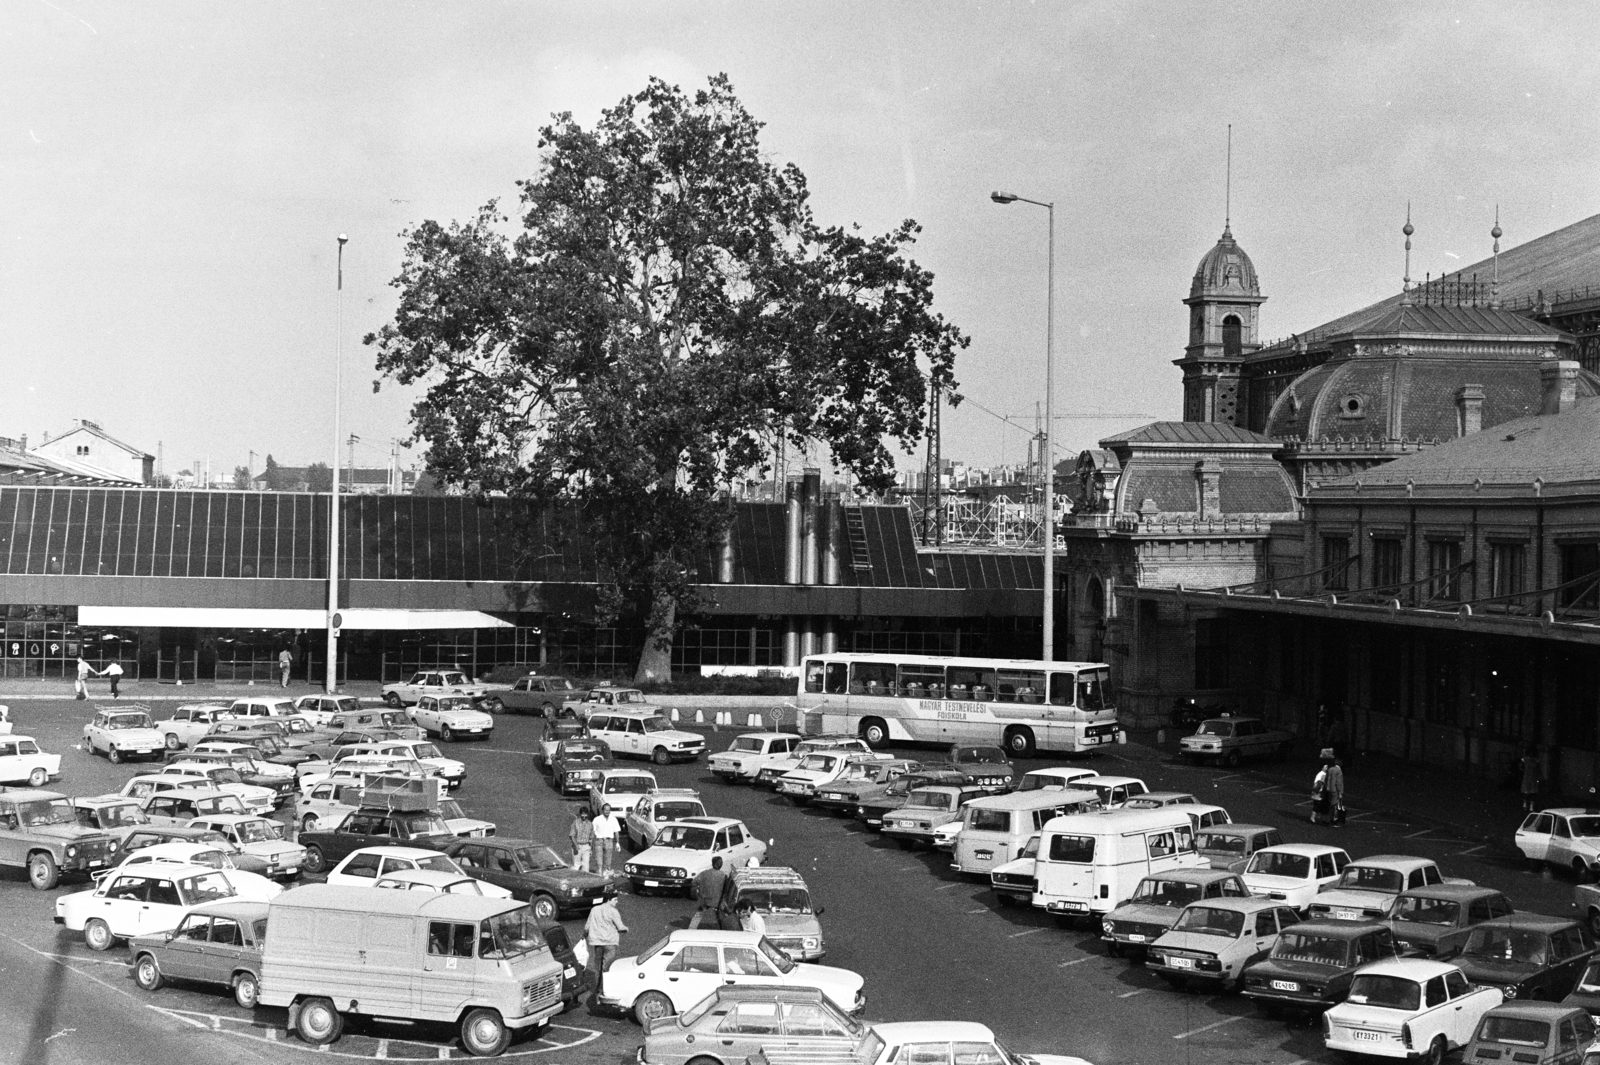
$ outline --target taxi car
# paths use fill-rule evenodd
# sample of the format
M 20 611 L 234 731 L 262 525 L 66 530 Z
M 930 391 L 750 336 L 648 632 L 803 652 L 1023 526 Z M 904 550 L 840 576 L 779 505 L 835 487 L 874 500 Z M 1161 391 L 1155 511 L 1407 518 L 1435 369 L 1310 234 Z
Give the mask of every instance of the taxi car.
M 1179 743 L 1180 754 L 1191 763 L 1209 760 L 1231 767 L 1239 765 L 1246 758 L 1282 758 L 1288 755 L 1294 739 L 1293 733 L 1270 728 L 1261 719 L 1253 717 L 1220 717 L 1203 720 L 1194 734 L 1182 738 Z
M 864 980 L 859 974 L 836 967 L 796 962 L 759 934 L 750 932 L 698 929 L 676 930 L 637 956 L 617 959 L 602 976 L 597 998 L 601 1005 L 631 1012 L 640 1024 L 685 1011 L 721 987 L 757 984 L 816 988 L 841 1010 L 853 1014 L 865 1009 Z
M 164 734 L 153 726 L 148 712 L 141 708 L 128 707 L 113 709 L 99 709 L 83 731 L 84 747 L 92 754 L 105 754 L 114 765 L 130 758 L 155 758 L 161 756 L 167 747 Z
M 495 723 L 493 716 L 474 708 L 471 699 L 464 695 L 428 695 L 421 696 L 409 712 L 412 722 L 429 734 L 436 735 L 445 742 L 454 742 L 463 738 L 487 738 L 492 734 Z
M 635 769 L 610 769 L 601 771 L 600 775 L 590 784 L 588 804 L 592 815 L 599 815 L 608 804 L 615 813 L 625 815 L 641 797 L 657 789 L 657 782 L 653 773 L 647 770 Z
M 932 846 L 935 829 L 960 820 L 962 808 L 968 801 L 990 793 L 984 788 L 969 784 L 948 784 L 917 787 L 907 795 L 904 805 L 883 817 L 881 830 L 884 836 L 895 839 L 902 849 L 912 849 L 920 845 Z
M 1400 855 L 1374 855 L 1349 864 L 1336 881 L 1321 888 L 1308 907 L 1309 916 L 1357 920 L 1368 919 L 1387 919 L 1392 915 L 1401 893 L 1409 889 L 1444 883 L 1471 885 L 1470 881 L 1443 878 L 1436 864 L 1429 859 Z
M 1142 952 L 1172 927 L 1186 906 L 1203 900 L 1222 898 L 1250 898 L 1250 893 L 1237 874 L 1200 868 L 1185 868 L 1159 871 L 1141 879 L 1131 897 L 1114 908 L 1101 919 L 1101 938 L 1106 943 L 1108 955 L 1119 956 L 1129 950 Z
M 1499 988 L 1507 1000 L 1534 998 L 1557 1002 L 1573 991 L 1595 953 L 1595 944 L 1586 926 L 1574 920 L 1523 912 L 1476 924 L 1454 961 L 1474 984 Z
M 81 932 L 88 948 L 97 951 L 109 950 L 118 940 L 144 934 L 165 932 L 176 927 L 190 909 L 202 904 L 234 897 L 238 894 L 228 872 L 203 865 L 182 865 L 165 862 L 149 862 L 141 866 L 117 869 L 105 875 L 93 889 L 59 896 L 55 902 L 55 921 L 73 932 Z
M 1248 864 L 1249 859 L 1259 850 L 1282 843 L 1281 833 L 1276 829 L 1265 825 L 1222 823 L 1199 829 L 1196 833 L 1196 851 L 1208 861 L 1213 869 L 1242 873 Z
M 766 939 L 797 961 L 819 961 L 826 955 L 826 948 L 819 919 L 824 911 L 822 907 L 814 907 L 809 887 L 796 869 L 779 866 L 745 867 L 733 869 L 725 881 L 722 895 L 716 902 L 717 926 L 727 930 L 743 930 L 741 912 L 747 905 L 763 916 Z
M 609 748 L 603 741 L 584 738 L 576 738 L 558 742 L 548 765 L 552 784 L 561 794 L 584 793 L 604 771 L 616 767 Z
M 1303 913 L 1308 909 L 1322 887 L 1336 882 L 1350 862 L 1348 854 L 1341 848 L 1325 845 L 1291 843 L 1274 845 L 1258 850 L 1247 862 L 1242 877 L 1252 894 L 1286 902 Z
M 1401 894 L 1392 915 L 1391 929 L 1404 952 L 1443 960 L 1451 958 L 1461 950 L 1475 925 L 1514 913 L 1510 902 L 1501 892 L 1488 888 L 1466 885 L 1438 884 L 1409 890 Z
M 1500 989 L 1474 987 L 1457 965 L 1425 959 L 1397 958 L 1372 963 L 1353 976 L 1346 999 L 1323 1013 L 1323 1042 L 1327 1048 L 1352 1054 L 1406 1059 L 1421 1058 L 1431 1065 L 1440 1065 L 1447 1053 L 1469 1042 L 1484 1014 L 1504 1001 Z
M 1240 988 L 1245 967 L 1268 956 L 1281 932 L 1300 922 L 1300 917 L 1289 905 L 1262 898 L 1223 898 L 1193 902 L 1180 913 L 1170 929 L 1160 935 L 1147 949 L 1147 968 L 1176 987 L 1192 983 L 1209 985 L 1222 992 Z
M 1554 808 L 1527 815 L 1515 834 L 1515 845 L 1528 861 L 1570 869 L 1581 880 L 1594 878 L 1600 871 L 1600 810 L 1589 808 Z
M 734 738 L 728 749 L 708 757 L 708 768 L 723 783 L 753 782 L 761 770 L 770 760 L 788 756 L 803 740 L 798 734 L 783 732 L 759 732 L 742 734 Z
M 645 1025 L 645 1041 L 637 1059 L 643 1065 L 685 1065 L 692 1060 L 698 1065 L 740 1065 L 767 1046 L 781 1046 L 785 1054 L 802 1055 L 820 1061 L 842 1060 L 866 1035 L 866 1026 L 835 1006 L 819 989 L 800 987 L 723 986 L 681 1013 L 656 1019 Z
M 529 903 L 535 915 L 542 921 L 551 921 L 574 914 L 584 914 L 595 905 L 618 892 L 614 880 L 583 870 L 574 870 L 547 845 L 534 840 L 503 837 L 464 840 L 448 845 L 444 851 L 472 876 L 510 892 L 512 897 Z
M 323 694 L 311 694 L 297 698 L 293 704 L 296 712 L 305 718 L 314 726 L 320 728 L 325 727 L 333 717 L 346 713 L 358 712 L 363 708 L 358 697 Z
M 0 785 L 25 783 L 32 788 L 40 788 L 50 781 L 61 779 L 61 755 L 43 753 L 33 737 L 18 734 L 0 735 Z
M 596 709 L 586 717 L 587 733 L 591 738 L 604 741 L 616 757 L 631 756 L 649 759 L 659 766 L 676 761 L 694 761 L 705 751 L 704 736 L 674 728 L 665 716 L 653 709 L 623 709 L 603 711 Z
M 665 823 L 708 815 L 697 792 L 691 789 L 674 788 L 657 790 L 640 798 L 624 817 L 622 828 L 628 844 L 635 849 L 643 849 L 652 845 L 659 830 Z
M 392 708 L 398 708 L 416 703 L 425 695 L 441 695 L 458 694 L 475 701 L 485 693 L 485 688 L 458 670 L 425 670 L 415 672 L 407 680 L 383 685 L 382 694 L 385 704 Z
M 754 835 L 741 820 L 712 817 L 691 817 L 660 826 L 653 844 L 625 863 L 624 870 L 637 894 L 653 891 L 689 891 L 696 875 L 711 867 L 713 857 L 721 857 L 726 870 L 765 858 L 768 845 Z
M 213 725 L 218 721 L 232 716 L 227 703 L 192 703 L 181 705 L 174 709 L 170 717 L 154 722 L 153 727 L 162 733 L 165 747 L 169 750 L 177 750 L 191 745 L 208 735 Z
M 1268 957 L 1245 967 L 1242 992 L 1271 1015 L 1286 1012 L 1301 1014 L 1318 1013 L 1343 1000 L 1355 973 L 1371 962 L 1397 957 L 1400 952 L 1389 928 L 1381 923 L 1313 919 L 1282 930 Z
M 573 693 L 562 700 L 561 709 L 562 716 L 572 716 L 585 721 L 593 712 L 608 710 L 650 710 L 660 713 L 666 710 L 651 703 L 640 689 L 605 685 L 601 685 L 587 691 Z
M 129 940 L 134 980 L 141 989 L 153 992 L 165 986 L 170 979 L 229 987 L 237 1004 L 246 1009 L 254 1009 L 259 991 L 261 956 L 269 908 L 265 902 L 229 900 L 198 905 L 183 918 L 172 932 L 137 935 Z
M 560 717 L 562 704 L 569 700 L 581 700 L 587 693 L 587 689 L 580 687 L 564 676 L 547 674 L 518 677 L 505 691 L 490 690 L 483 698 L 482 705 L 491 712 L 512 711 L 519 713 L 538 712 L 548 719 Z
M 1575 1065 L 1586 1050 L 1592 1051 L 1596 1033 L 1594 1021 L 1586 1010 L 1567 1004 L 1523 1002 L 1504 1002 L 1483 1015 L 1462 1057 L 1463 1062 L 1480 1062 L 1500 1060 L 1529 1065 Z
M 189 823 L 189 827 L 208 829 L 218 833 L 243 852 L 254 856 L 266 863 L 265 875 L 276 878 L 291 878 L 297 876 L 304 863 L 306 849 L 283 838 L 283 825 L 266 818 L 247 814 L 216 814 L 197 817 Z

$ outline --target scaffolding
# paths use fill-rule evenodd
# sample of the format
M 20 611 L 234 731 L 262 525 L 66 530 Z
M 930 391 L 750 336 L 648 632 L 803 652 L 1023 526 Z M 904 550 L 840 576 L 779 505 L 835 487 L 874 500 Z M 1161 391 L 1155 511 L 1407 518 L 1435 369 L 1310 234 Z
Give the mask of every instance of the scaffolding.
M 941 530 L 939 544 L 956 546 L 1040 547 L 1042 543 L 1042 522 L 1039 503 L 1035 502 L 1016 502 L 1006 498 L 998 498 L 986 501 L 967 497 L 947 495 L 942 499 L 938 516 L 927 512 L 931 509 L 921 498 L 908 499 L 913 528 L 924 531 L 924 546 L 935 546 L 926 533 L 931 529 Z

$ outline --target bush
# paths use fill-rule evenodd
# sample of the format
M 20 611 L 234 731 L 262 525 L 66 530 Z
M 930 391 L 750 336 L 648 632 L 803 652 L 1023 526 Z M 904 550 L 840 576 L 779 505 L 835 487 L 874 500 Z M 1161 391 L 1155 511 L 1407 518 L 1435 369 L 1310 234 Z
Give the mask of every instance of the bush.
M 671 680 L 637 685 L 633 684 L 631 677 L 611 678 L 592 677 L 585 683 L 598 684 L 611 684 L 626 687 L 638 687 L 647 694 L 664 695 L 784 696 L 793 696 L 796 691 L 796 679 L 780 677 L 709 676 L 687 673 L 675 674 Z

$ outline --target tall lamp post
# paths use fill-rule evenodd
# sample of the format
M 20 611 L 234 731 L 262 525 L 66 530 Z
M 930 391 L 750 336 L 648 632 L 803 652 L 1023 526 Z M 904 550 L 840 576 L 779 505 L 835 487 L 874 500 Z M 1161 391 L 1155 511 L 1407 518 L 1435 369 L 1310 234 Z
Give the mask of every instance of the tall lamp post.
M 339 473 L 340 417 L 342 382 L 342 253 L 348 237 L 341 233 L 337 238 L 335 383 L 330 498 L 328 591 L 326 625 L 326 658 L 325 691 L 331 694 L 337 691 L 337 660 L 339 623 L 338 604 L 338 586 L 340 531 L 339 512 Z
M 1054 495 L 1053 486 L 1054 466 L 1051 442 L 1053 412 L 1054 248 L 1053 202 L 1036 201 L 1007 192 L 993 191 L 990 200 L 1003 205 L 1020 202 L 1043 207 L 1047 210 L 1049 247 L 1047 271 L 1047 340 L 1045 370 L 1044 422 L 1042 443 L 1043 463 L 1042 492 L 1044 549 L 1043 560 L 1043 639 L 1042 658 L 1046 661 L 1054 660 Z

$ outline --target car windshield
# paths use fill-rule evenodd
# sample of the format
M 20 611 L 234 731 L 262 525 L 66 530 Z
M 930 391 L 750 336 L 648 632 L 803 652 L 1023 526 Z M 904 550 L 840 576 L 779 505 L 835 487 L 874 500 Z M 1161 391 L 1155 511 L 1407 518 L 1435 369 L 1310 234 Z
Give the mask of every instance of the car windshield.
M 1404 876 L 1399 870 L 1353 864 L 1348 866 L 1334 886 L 1338 888 L 1365 890 L 1398 895 L 1404 888 Z
M 1246 849 L 1246 841 L 1243 836 L 1220 832 L 1202 832 L 1197 837 L 1197 849 L 1200 853 L 1244 856 Z
M 1582 816 L 1570 818 L 1568 823 L 1573 836 L 1583 838 L 1600 837 L 1600 816 Z
M 195 864 L 204 865 L 216 869 L 232 869 L 236 868 L 226 852 L 218 850 L 208 850 L 197 852 L 186 860 Z
M 17 811 L 20 823 L 26 826 L 43 826 L 53 824 L 73 824 L 76 820 L 70 805 L 65 799 L 49 800 L 40 799 L 18 804 Z
M 1416 1011 L 1421 1003 L 1420 985 L 1415 981 L 1401 977 L 1382 975 L 1358 975 L 1354 977 L 1346 1000 L 1356 1004 L 1407 1011 Z
M 438 804 L 438 812 L 445 820 L 462 819 L 466 817 L 457 800 L 451 799 L 442 799 Z
M 679 801 L 663 801 L 655 804 L 652 817 L 656 821 L 670 821 L 699 816 L 705 816 L 704 806 L 697 800 L 681 800 Z
M 108 718 L 106 728 L 114 730 L 121 730 L 147 728 L 151 727 L 150 720 L 147 715 L 140 713 L 126 713 L 112 716 Z
M 762 741 L 756 738 L 737 738 L 730 746 L 728 750 L 760 753 L 763 750 Z
M 1399 899 L 1394 915 L 1394 920 L 1406 922 L 1451 927 L 1458 923 L 1460 912 L 1459 902 L 1420 897 L 1403 897 Z
M 1488 960 L 1539 966 L 1547 965 L 1549 954 L 1549 936 L 1545 933 L 1505 927 L 1483 927 L 1479 926 L 1468 938 L 1462 954 Z
M 563 758 L 570 762 L 603 762 L 608 759 L 609 748 L 603 745 L 594 743 L 576 744 L 568 743 L 563 749 Z
M 1270 955 L 1275 959 L 1332 965 L 1343 965 L 1346 957 L 1347 941 L 1338 937 L 1286 931 L 1280 935 Z
M 1232 723 L 1227 721 L 1209 720 L 1201 723 L 1198 728 L 1196 734 L 1201 735 L 1226 737 L 1232 735 Z
M 672 731 L 672 726 L 664 716 L 656 715 L 642 719 L 642 725 L 645 733 L 654 733 Z
M 466 685 L 471 683 L 464 673 L 450 671 L 452 672 L 444 672 L 440 674 L 441 683 L 445 685 Z
M 647 793 L 655 788 L 653 778 L 637 776 L 619 776 L 607 779 L 604 789 L 605 793 L 642 794 Z
M 491 917 L 482 923 L 479 944 L 479 957 L 486 959 L 507 959 L 517 957 L 547 947 L 531 909 L 524 907 Z
M 315 731 L 309 721 L 299 717 L 287 718 L 281 723 L 285 732 L 296 734 L 308 734 Z
M 548 846 L 532 846 L 517 849 L 515 855 L 525 871 L 546 871 L 567 870 L 570 866 Z
M 980 763 L 993 764 L 1004 764 L 1007 760 L 1005 754 L 1001 749 L 993 747 L 966 747 L 955 749 L 952 756 L 952 761 L 962 764 Z
M 779 973 L 786 974 L 794 969 L 796 963 L 785 953 L 763 937 L 759 942 L 759 948 L 768 961 L 776 968 Z
M 740 906 L 747 903 L 759 911 L 804 914 L 813 912 L 808 892 L 805 888 L 789 887 L 787 888 L 758 888 L 741 891 L 738 895 L 737 902 Z
M 265 818 L 241 822 L 237 826 L 238 840 L 243 843 L 263 842 L 282 839 L 282 826 Z
M 1547 1047 L 1550 1034 L 1550 1024 L 1544 1020 L 1491 1015 L 1483 1017 L 1477 1037 L 1479 1041 L 1503 1043 L 1534 1048 Z
M 1017 855 L 1017 859 L 1030 858 L 1037 858 L 1040 844 L 1040 837 L 1036 835 L 1030 838 Z
M 1311 858 L 1306 855 L 1268 851 L 1255 853 L 1246 869 L 1246 875 L 1255 874 L 1296 879 L 1307 879 L 1311 872 Z
M 809 755 L 801 760 L 796 769 L 803 771 L 827 771 L 832 769 L 837 761 L 836 757 L 823 755 Z
M 430 743 L 417 743 L 411 747 L 412 752 L 418 759 L 431 758 L 443 758 L 442 752 L 434 745 Z
M 397 821 L 412 835 L 451 835 L 449 828 L 437 813 L 424 812 L 405 814 L 395 814 Z
M 668 825 L 656 838 L 656 846 L 698 850 L 709 850 L 713 847 L 715 834 L 711 829 L 699 826 L 681 825 Z
M 459 875 L 466 875 L 464 871 L 448 856 L 442 854 L 438 855 L 417 859 L 417 868 L 421 870 L 452 873 Z
M 1174 926 L 1174 930 L 1201 934 L 1216 935 L 1237 938 L 1243 930 L 1244 915 L 1237 911 L 1196 905 L 1188 908 L 1180 915 Z
M 144 811 L 133 803 L 104 806 L 97 811 L 99 826 L 107 828 L 131 825 L 148 824 L 149 820 Z
M 231 883 L 222 872 L 213 872 L 179 881 L 183 896 L 186 905 L 191 906 L 233 897 L 236 893 Z
M 443 712 L 452 712 L 469 711 L 473 709 L 472 702 L 468 697 L 440 697 L 437 701 L 438 709 Z
M 949 810 L 951 806 L 952 796 L 941 792 L 922 790 L 912 792 L 908 798 L 906 806 L 910 808 L 916 808 L 940 810 Z
M 637 690 L 625 690 L 614 693 L 614 703 L 619 704 L 643 704 L 645 700 L 642 692 Z
M 1590 993 L 1600 993 L 1600 959 L 1589 963 L 1578 983 L 1578 989 Z
M 1151 879 L 1145 879 L 1139 885 L 1133 897 L 1133 901 L 1165 906 L 1182 907 L 1199 900 L 1201 896 L 1201 887 L 1198 883 Z
M 206 770 L 205 775 L 215 782 L 236 784 L 243 783 L 242 778 L 237 770 L 227 767 L 219 767 Z

